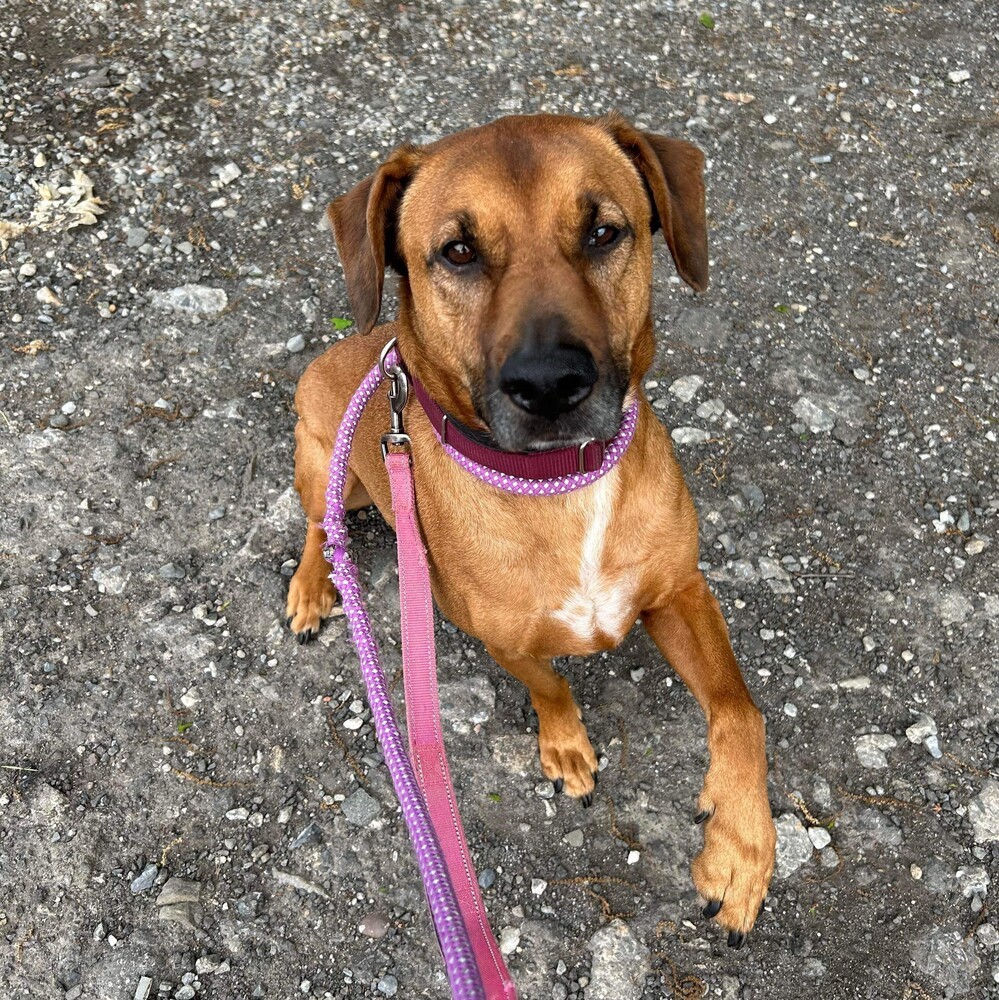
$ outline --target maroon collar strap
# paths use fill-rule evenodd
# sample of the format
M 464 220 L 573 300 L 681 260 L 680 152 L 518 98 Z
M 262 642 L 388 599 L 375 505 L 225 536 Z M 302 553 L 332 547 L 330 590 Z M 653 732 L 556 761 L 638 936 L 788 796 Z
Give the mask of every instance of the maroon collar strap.
M 488 446 L 468 436 L 461 425 L 447 414 L 431 397 L 420 381 L 407 370 L 413 391 L 442 443 L 478 464 L 512 477 L 537 480 L 550 479 L 581 473 L 595 472 L 604 464 L 605 442 L 592 439 L 581 444 L 557 449 L 531 452 L 510 452 Z

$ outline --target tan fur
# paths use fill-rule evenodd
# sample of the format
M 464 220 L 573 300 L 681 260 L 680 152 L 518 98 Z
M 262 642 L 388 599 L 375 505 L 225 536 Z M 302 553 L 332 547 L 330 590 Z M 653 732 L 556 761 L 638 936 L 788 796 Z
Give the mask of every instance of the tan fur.
M 638 618 L 705 710 L 711 761 L 698 807 L 708 812 L 704 848 L 693 863 L 694 882 L 706 899 L 725 900 L 716 920 L 729 930 L 749 931 L 773 873 L 775 834 L 767 800 L 764 727 L 732 655 L 724 620 L 697 567 L 697 519 L 667 433 L 639 391 L 654 351 L 650 311 L 652 224 L 661 225 L 681 275 L 699 289 L 707 282 L 701 154 L 686 143 L 643 135 L 619 118 L 598 121 L 541 116 L 503 120 L 420 149 L 406 148 L 330 209 L 356 315 L 369 328 L 377 318 L 381 292 L 380 261 L 405 267 L 399 320 L 337 344 L 310 365 L 297 387 L 296 482 L 309 523 L 302 560 L 290 587 L 287 610 L 294 633 L 314 633 L 336 600 L 322 556 L 324 493 L 330 452 L 345 405 L 389 338 L 396 337 L 408 365 L 442 406 L 469 426 L 483 427 L 471 400 L 486 367 L 511 349 L 524 309 L 541 301 L 557 305 L 598 361 L 623 358 L 641 407 L 634 442 L 604 485 L 559 497 L 531 498 L 506 494 L 471 477 L 443 452 L 425 415 L 415 402 L 407 408 L 420 520 L 430 558 L 434 596 L 442 612 L 461 629 L 481 639 L 498 663 L 527 685 L 538 719 L 542 769 L 575 797 L 592 795 L 597 760 L 568 685 L 550 666 L 553 656 L 588 654 L 615 647 Z M 362 417 L 350 464 L 346 501 L 353 509 L 373 502 L 394 527 L 388 484 L 377 441 L 390 424 L 386 396 L 379 392 Z M 573 244 L 580 192 L 599 192 L 634 230 L 634 244 L 597 271 L 580 262 Z M 448 229 L 450 217 L 474 210 L 480 240 L 487 241 L 495 272 L 473 287 L 424 264 L 429 250 L 461 235 Z M 613 602 L 613 614 L 601 614 L 601 593 Z M 586 494 L 603 498 L 596 510 Z

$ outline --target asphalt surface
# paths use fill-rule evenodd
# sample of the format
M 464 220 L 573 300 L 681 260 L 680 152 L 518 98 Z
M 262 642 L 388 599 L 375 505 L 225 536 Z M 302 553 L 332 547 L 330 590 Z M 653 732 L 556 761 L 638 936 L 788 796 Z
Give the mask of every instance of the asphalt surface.
M 781 836 L 773 894 L 747 948 L 734 953 L 700 915 L 687 868 L 700 843 L 691 815 L 706 761 L 703 721 L 695 704 L 638 629 L 614 655 L 564 663 L 605 766 L 592 810 L 554 795 L 536 764 L 535 721 L 524 690 L 444 621 L 438 635 L 451 761 L 491 920 L 527 999 L 999 997 L 999 716 L 997 712 L 999 433 L 999 14 L 992 3 L 452 3 L 65 3 L 13 0 L 0 7 L 0 979 L 9 998 L 430 997 L 447 996 L 408 841 L 375 741 L 342 617 L 332 619 L 316 643 L 300 648 L 283 628 L 284 599 L 305 524 L 292 485 L 294 384 L 308 362 L 341 334 L 350 310 L 323 208 L 401 141 L 425 141 L 510 112 L 623 113 L 647 128 L 694 141 L 706 152 L 713 285 L 696 298 L 677 280 L 663 246 L 655 263 L 658 354 L 647 391 L 673 435 L 702 519 L 702 556 L 752 690 L 768 720 L 772 803 Z M 352 521 L 353 540 L 384 636 L 393 635 L 393 540 L 375 511 Z M 398 648 L 385 639 L 387 668 L 398 671 Z

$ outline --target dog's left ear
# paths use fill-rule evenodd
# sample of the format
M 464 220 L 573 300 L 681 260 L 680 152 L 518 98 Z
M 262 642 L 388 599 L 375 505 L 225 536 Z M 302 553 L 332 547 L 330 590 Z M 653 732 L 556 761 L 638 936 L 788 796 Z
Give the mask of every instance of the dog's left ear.
M 708 284 L 707 231 L 703 174 L 704 154 L 695 146 L 687 142 L 638 130 L 623 117 L 615 113 L 601 120 L 611 135 L 635 164 L 647 187 L 653 208 L 652 231 L 661 228 L 680 277 L 696 291 L 704 291 Z
M 377 321 L 381 305 L 385 268 L 387 264 L 403 274 L 405 265 L 397 246 L 396 227 L 399 203 L 419 160 L 417 147 L 405 146 L 396 150 L 376 172 L 329 205 L 327 211 L 343 266 L 348 296 L 358 331 L 363 334 L 370 332 Z

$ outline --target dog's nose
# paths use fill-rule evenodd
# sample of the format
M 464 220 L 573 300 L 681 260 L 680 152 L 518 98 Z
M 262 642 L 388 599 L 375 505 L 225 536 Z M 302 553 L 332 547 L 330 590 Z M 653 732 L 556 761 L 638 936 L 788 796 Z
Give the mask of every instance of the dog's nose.
M 599 374 L 592 355 L 585 347 L 558 339 L 553 334 L 562 329 L 563 321 L 559 318 L 542 321 L 530 330 L 519 347 L 504 362 L 499 374 L 499 387 L 518 407 L 530 414 L 553 420 L 577 406 L 590 394 Z

